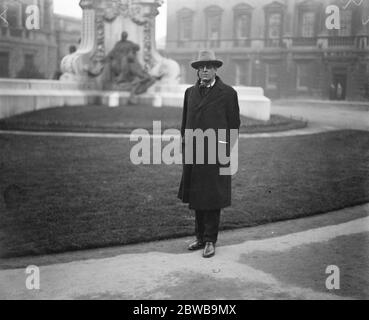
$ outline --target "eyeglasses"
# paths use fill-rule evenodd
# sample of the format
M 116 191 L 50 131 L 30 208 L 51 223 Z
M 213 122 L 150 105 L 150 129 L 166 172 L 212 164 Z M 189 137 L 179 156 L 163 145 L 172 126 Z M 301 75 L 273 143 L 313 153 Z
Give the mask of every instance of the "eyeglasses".
M 198 68 L 200 71 L 204 71 L 205 69 L 208 70 L 215 69 L 215 67 L 213 65 L 209 64 L 210 65 L 205 65 L 201 66 Z

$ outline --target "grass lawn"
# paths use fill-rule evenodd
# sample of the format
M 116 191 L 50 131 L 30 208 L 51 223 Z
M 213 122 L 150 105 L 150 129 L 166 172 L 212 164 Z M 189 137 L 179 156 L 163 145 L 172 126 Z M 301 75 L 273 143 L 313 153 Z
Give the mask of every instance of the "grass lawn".
M 0 120 L 0 130 L 62 131 L 81 132 L 100 132 L 123 133 L 130 133 L 137 128 L 152 129 L 153 121 L 162 121 L 162 126 L 163 130 L 170 128 L 179 129 L 182 117 L 182 110 L 179 108 L 156 108 L 141 106 L 132 106 L 115 108 L 111 108 L 100 106 L 83 106 L 81 107 L 64 107 L 47 109 L 15 116 L 11 118 Z M 306 127 L 306 122 L 283 117 L 274 114 L 268 122 L 242 117 L 241 133 L 271 132 L 282 131 Z
M 181 166 L 152 165 L 144 166 L 133 166 L 129 159 L 131 144 L 127 139 L 107 139 L 48 137 L 35 137 L 0 135 L 0 256 L 4 257 L 39 254 L 125 244 L 183 236 L 193 234 L 194 218 L 185 205 L 181 204 L 176 198 L 181 172 Z M 340 131 L 308 136 L 265 139 L 241 139 L 240 144 L 239 172 L 234 180 L 233 207 L 226 210 L 222 218 L 222 229 L 237 228 L 311 215 L 363 203 L 369 201 L 369 133 L 358 131 Z

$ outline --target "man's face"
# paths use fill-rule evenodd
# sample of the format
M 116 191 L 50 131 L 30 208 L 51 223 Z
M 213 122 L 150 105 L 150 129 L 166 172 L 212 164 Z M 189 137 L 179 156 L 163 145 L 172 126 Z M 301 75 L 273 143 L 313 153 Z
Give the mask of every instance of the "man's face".
M 202 82 L 208 83 L 212 82 L 215 78 L 216 76 L 217 68 L 212 65 L 206 65 L 199 67 L 199 76 Z

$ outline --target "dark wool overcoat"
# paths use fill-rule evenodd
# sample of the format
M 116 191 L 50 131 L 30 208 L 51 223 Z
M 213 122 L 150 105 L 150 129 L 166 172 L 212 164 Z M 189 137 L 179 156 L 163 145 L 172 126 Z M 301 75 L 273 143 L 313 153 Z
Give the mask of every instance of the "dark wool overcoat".
M 208 152 L 207 140 L 205 138 L 204 164 L 196 164 L 196 148 L 194 147 L 194 164 L 189 164 L 185 163 L 185 155 L 189 142 L 184 138 L 186 129 L 200 129 L 204 131 L 208 129 L 214 129 L 217 133 L 219 129 L 226 129 L 226 130 L 235 129 L 239 130 L 240 124 L 240 116 L 237 92 L 231 87 L 223 83 L 218 76 L 215 84 L 207 95 L 201 96 L 199 82 L 194 86 L 187 89 L 185 95 L 181 133 L 182 137 L 183 165 L 183 172 L 178 197 L 185 203 L 189 204 L 190 209 L 197 210 L 213 210 L 225 208 L 231 206 L 231 176 L 222 176 L 219 172 L 220 167 L 224 167 L 218 160 L 213 164 L 208 164 L 207 160 Z M 227 155 L 229 155 L 230 147 L 229 134 L 227 134 L 226 141 L 221 142 L 227 142 Z M 194 145 L 195 138 L 191 143 Z M 221 143 L 219 140 L 215 143 Z

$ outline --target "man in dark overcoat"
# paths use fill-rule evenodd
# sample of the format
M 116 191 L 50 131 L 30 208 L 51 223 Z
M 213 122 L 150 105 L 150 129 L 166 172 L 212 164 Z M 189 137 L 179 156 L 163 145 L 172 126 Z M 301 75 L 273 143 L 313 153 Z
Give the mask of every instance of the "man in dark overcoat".
M 216 131 L 215 147 L 217 154 L 221 144 L 226 147 L 228 157 L 235 144 L 239 141 L 231 138 L 231 131 L 237 133 L 237 140 L 240 123 L 240 116 L 237 92 L 231 87 L 225 84 L 217 75 L 217 71 L 224 63 L 216 58 L 214 52 L 207 50 L 199 52 L 198 60 L 190 64 L 198 73 L 198 80 L 196 84 L 186 90 L 184 101 L 183 117 L 181 130 L 183 151 L 183 172 L 178 197 L 185 203 L 189 204 L 189 208 L 195 211 L 195 228 L 196 240 L 187 249 L 192 250 L 204 249 L 203 257 L 208 258 L 215 255 L 215 247 L 218 237 L 221 209 L 231 206 L 231 175 L 220 175 L 220 169 L 231 165 L 219 161 L 218 156 L 215 162 L 210 161 L 209 148 L 209 140 L 203 139 L 204 162 L 198 162 L 196 154 L 199 150 L 196 145 L 200 141 L 196 139 L 188 139 L 187 132 L 199 129 L 206 133 L 208 129 Z M 218 135 L 220 128 L 227 133 L 225 137 Z M 188 163 L 190 157 L 193 161 Z M 191 149 L 191 155 L 187 157 L 190 152 Z

